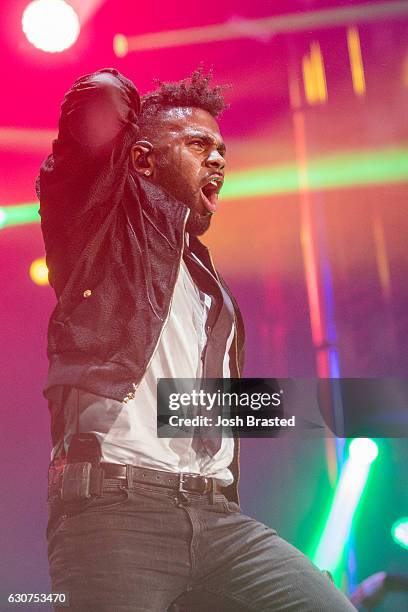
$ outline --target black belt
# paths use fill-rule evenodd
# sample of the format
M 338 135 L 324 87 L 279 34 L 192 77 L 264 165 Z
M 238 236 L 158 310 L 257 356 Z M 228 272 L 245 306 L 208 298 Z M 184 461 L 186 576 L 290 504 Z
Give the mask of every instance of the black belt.
M 156 486 L 165 487 L 178 491 L 187 492 L 206 493 L 214 491 L 220 493 L 222 488 L 214 478 L 188 473 L 174 473 L 128 465 L 105 463 L 101 463 L 100 466 L 104 472 L 104 477 L 124 480 L 128 480 L 128 486 L 134 483 L 145 484 Z
M 151 486 L 155 486 L 168 488 L 178 492 L 206 494 L 211 492 L 216 493 L 222 493 L 222 488 L 218 481 L 212 478 L 189 473 L 175 473 L 145 468 L 129 465 L 107 463 L 101 462 L 98 467 L 91 468 L 91 483 L 90 492 L 97 495 L 102 492 L 103 484 L 103 479 L 116 479 L 125 482 L 128 488 L 135 484 L 145 484 Z M 57 468 L 51 467 L 49 473 L 49 497 L 60 496 L 61 486 L 63 474 L 63 466 L 61 465 Z

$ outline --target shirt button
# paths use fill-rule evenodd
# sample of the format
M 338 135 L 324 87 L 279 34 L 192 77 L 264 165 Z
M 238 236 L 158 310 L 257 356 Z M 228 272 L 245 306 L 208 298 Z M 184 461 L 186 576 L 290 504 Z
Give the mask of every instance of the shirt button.
M 210 333 L 212 329 L 211 325 L 207 324 L 205 328 L 207 333 Z
M 83 297 L 86 298 L 90 297 L 92 295 L 92 291 L 89 289 L 88 289 L 83 292 Z

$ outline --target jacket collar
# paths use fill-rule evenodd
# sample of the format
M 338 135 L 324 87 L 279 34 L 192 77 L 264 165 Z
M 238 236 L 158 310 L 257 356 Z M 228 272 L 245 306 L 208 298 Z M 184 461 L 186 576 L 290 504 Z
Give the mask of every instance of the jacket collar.
M 183 226 L 185 215 L 188 209 L 187 205 L 174 198 L 158 186 L 153 184 L 142 177 L 136 178 L 132 175 L 140 191 L 143 214 L 160 233 L 163 233 L 172 246 L 177 249 L 180 243 L 179 227 Z M 209 250 L 196 236 L 189 235 L 189 239 L 188 248 L 197 255 L 210 270 L 216 275 L 217 274 L 212 262 Z
M 200 241 L 197 237 L 193 235 L 189 235 L 189 247 L 191 251 L 195 254 L 214 275 L 216 277 L 218 276 L 217 272 L 214 267 L 211 257 L 210 253 L 209 248 Z
M 143 214 L 160 233 L 164 235 L 173 248 L 178 249 L 180 245 L 181 236 L 180 231 L 184 225 L 184 221 L 188 208 L 186 205 L 169 195 L 161 188 L 151 183 L 142 177 L 135 178 L 133 174 L 132 176 L 139 191 Z

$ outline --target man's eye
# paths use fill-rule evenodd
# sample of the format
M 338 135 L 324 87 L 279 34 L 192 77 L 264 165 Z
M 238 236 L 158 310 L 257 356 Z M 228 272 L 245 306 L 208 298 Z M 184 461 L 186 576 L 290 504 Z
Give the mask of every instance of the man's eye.
M 202 148 L 206 147 L 205 146 L 203 142 L 204 141 L 198 140 L 194 140 L 190 142 L 190 144 L 196 147 Z

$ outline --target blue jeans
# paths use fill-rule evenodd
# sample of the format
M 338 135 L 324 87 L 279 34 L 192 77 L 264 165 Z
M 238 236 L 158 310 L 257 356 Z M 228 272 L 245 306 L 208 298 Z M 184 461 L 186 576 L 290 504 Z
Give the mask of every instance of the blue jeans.
M 49 564 L 53 592 L 69 592 L 70 609 L 82 612 L 182 612 L 242 612 L 246 611 L 341 612 L 355 610 L 343 594 L 334 587 L 326 576 L 322 575 L 303 554 L 279 537 L 274 530 L 241 513 L 239 506 L 221 495 L 187 494 L 184 502 L 170 489 L 141 485 L 127 489 L 114 480 L 106 480 L 102 497 L 67 503 L 57 499 L 50 501 L 50 516 L 47 531 Z

